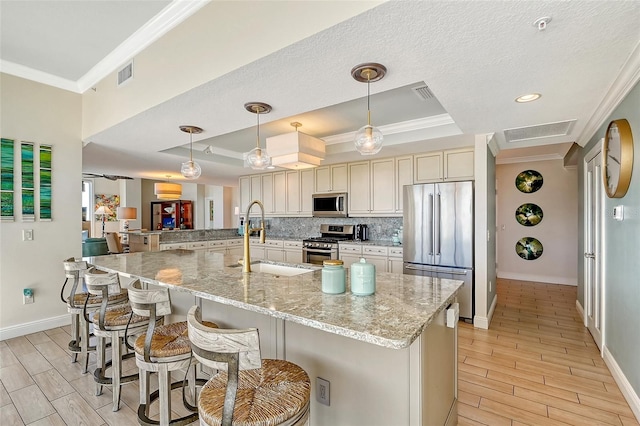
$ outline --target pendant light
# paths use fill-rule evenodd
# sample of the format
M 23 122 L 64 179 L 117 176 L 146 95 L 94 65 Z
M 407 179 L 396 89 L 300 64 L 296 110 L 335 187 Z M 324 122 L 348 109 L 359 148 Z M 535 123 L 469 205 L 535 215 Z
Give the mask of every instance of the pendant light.
M 256 147 L 247 153 L 245 158 L 246 166 L 253 168 L 251 169 L 261 170 L 265 169 L 271 165 L 271 158 L 265 148 L 264 150 L 260 148 L 260 122 L 259 118 L 260 114 L 264 114 L 268 113 L 272 110 L 271 106 L 265 103 L 257 102 L 247 102 L 244 106 L 247 111 L 257 114 L 257 134 Z
M 167 182 L 159 182 L 154 184 L 154 193 L 158 199 L 163 200 L 173 200 L 180 199 L 182 192 L 182 186 L 179 184 L 170 183 L 169 181 L 170 175 L 166 175 L 167 179 Z
M 370 96 L 370 83 L 381 80 L 385 75 L 387 71 L 386 67 L 377 63 L 365 63 L 355 66 L 351 71 L 352 77 L 357 81 L 367 83 L 367 102 L 368 120 L 367 125 L 363 126 L 356 132 L 355 143 L 355 149 L 363 155 L 373 155 L 379 152 L 382 148 L 383 138 L 382 132 L 377 128 L 371 125 Z
M 188 125 L 179 126 L 181 131 L 189 133 L 190 137 L 190 160 L 182 163 L 181 169 L 181 173 L 185 178 L 190 179 L 197 179 L 201 174 L 201 168 L 198 163 L 194 162 L 192 156 L 192 136 L 195 132 L 197 134 L 202 133 L 203 129 L 195 126 Z

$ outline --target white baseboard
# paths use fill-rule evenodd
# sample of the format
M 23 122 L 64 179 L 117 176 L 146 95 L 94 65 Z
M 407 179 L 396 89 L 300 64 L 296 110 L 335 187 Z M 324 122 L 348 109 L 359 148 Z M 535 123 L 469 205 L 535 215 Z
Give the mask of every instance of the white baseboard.
M 606 346 L 604 346 L 603 354 L 603 358 L 611 373 L 614 379 L 628 403 L 636 418 L 636 420 L 640 422 L 640 396 L 636 393 L 619 366 Z
M 58 316 L 49 318 L 2 328 L 0 328 L 0 341 L 22 336 L 71 324 L 71 316 L 68 314 Z
M 473 320 L 473 324 L 475 328 L 488 329 L 490 320 L 486 317 L 482 317 L 477 315 L 475 315 Z
M 581 319 L 582 317 L 585 328 L 587 326 L 586 321 L 583 319 L 585 318 L 584 314 L 584 310 L 579 300 L 576 300 L 576 308 L 579 314 L 579 315 Z
M 540 282 L 544 283 L 577 286 L 577 278 L 548 276 L 542 275 L 537 275 L 517 273 L 500 271 L 497 271 L 497 278 L 511 279 L 523 281 Z
M 497 305 L 497 294 L 496 292 L 493 299 L 487 316 L 488 322 L 489 325 L 490 323 Z

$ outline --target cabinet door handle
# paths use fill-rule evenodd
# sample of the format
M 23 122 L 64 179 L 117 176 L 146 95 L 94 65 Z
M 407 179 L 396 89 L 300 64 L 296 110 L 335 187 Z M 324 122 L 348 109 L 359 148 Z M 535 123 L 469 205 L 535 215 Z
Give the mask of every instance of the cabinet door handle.
M 584 255 L 584 257 L 589 259 L 593 259 L 595 258 L 595 254 L 593 253 L 589 253 L 585 252 Z

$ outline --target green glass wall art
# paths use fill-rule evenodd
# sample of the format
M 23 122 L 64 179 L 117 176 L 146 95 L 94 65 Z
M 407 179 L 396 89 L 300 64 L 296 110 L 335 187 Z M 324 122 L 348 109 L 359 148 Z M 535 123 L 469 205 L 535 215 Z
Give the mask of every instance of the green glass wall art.
M 534 170 L 525 170 L 517 175 L 515 182 L 515 185 L 518 190 L 524 193 L 532 193 L 538 191 L 542 187 L 543 183 L 543 179 L 542 175 L 538 172 Z
M 0 145 L 0 221 L 14 221 L 14 140 L 1 138 Z
M 33 143 L 23 142 L 21 144 L 21 158 L 22 180 L 22 220 L 28 222 L 35 220 L 35 203 L 34 190 L 35 186 L 34 169 L 34 147 Z
M 533 260 L 538 259 L 542 255 L 543 251 L 543 247 L 541 242 L 535 238 L 531 237 L 523 237 L 516 243 L 515 248 L 516 253 L 524 260 Z
M 543 212 L 541 208 L 537 205 L 532 203 L 525 203 L 518 207 L 515 212 L 515 217 L 518 222 L 519 223 L 524 226 L 534 226 L 541 222 L 543 218 Z
M 40 145 L 40 199 L 40 207 L 39 211 L 40 215 L 40 220 L 45 221 L 50 221 L 52 218 L 51 203 L 52 205 L 52 146 L 48 145 Z

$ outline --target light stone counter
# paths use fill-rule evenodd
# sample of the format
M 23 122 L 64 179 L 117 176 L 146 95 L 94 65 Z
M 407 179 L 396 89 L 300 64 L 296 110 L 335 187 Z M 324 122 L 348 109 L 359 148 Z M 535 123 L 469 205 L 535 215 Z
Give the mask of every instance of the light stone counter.
M 167 287 L 173 290 L 183 291 L 208 300 L 281 319 L 391 349 L 408 348 L 438 314 L 454 300 L 462 281 L 386 273 L 377 273 L 376 278 L 376 293 L 371 296 L 354 296 L 349 291 L 349 278 L 347 274 L 347 293 L 340 295 L 323 294 L 321 290 L 321 269 L 315 265 L 303 264 L 297 267 L 315 269 L 311 272 L 290 277 L 254 272 L 245 275 L 237 264 L 238 256 L 226 255 L 199 250 L 171 250 L 156 252 L 147 252 L 91 257 L 86 259 L 98 268 L 106 271 L 115 272 L 149 283 Z

